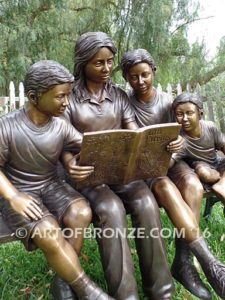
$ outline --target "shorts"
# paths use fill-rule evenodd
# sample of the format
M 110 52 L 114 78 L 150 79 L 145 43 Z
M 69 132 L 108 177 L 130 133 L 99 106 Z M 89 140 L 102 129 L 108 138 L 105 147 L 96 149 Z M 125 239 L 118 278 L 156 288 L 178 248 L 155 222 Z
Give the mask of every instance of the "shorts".
M 85 198 L 68 184 L 58 179 L 50 181 L 48 185 L 38 190 L 30 191 L 24 191 L 23 188 L 17 187 L 18 190 L 27 194 L 33 197 L 38 200 L 40 206 L 43 212 L 43 217 L 39 220 L 29 220 L 13 210 L 10 205 L 8 201 L 4 201 L 2 209 L 2 213 L 3 217 L 7 224 L 10 229 L 15 233 L 20 232 L 17 230 L 22 230 L 26 233 L 24 237 L 23 236 L 19 237 L 17 234 L 17 238 L 21 240 L 28 251 L 33 250 L 37 248 L 32 240 L 31 236 L 34 229 L 36 225 L 48 216 L 53 216 L 57 220 L 60 225 L 62 225 L 62 219 L 66 211 L 71 204 L 80 200 L 85 200 Z
M 177 187 L 179 188 L 180 183 L 182 182 L 185 176 L 191 175 L 197 177 L 196 173 L 194 171 L 185 161 L 181 160 L 180 161 L 176 163 L 173 167 L 169 169 L 167 176 L 168 174 L 168 176 Z
M 154 184 L 162 179 L 167 178 L 167 176 L 162 176 L 160 177 L 150 178 L 146 180 L 145 181 L 151 191 L 152 191 Z
M 205 165 L 206 164 L 211 168 L 216 170 L 220 173 L 221 177 L 225 171 L 225 158 L 220 157 L 213 163 L 208 163 L 204 162 Z M 204 161 L 194 161 L 191 166 L 195 169 L 195 165 L 198 163 L 200 163 Z

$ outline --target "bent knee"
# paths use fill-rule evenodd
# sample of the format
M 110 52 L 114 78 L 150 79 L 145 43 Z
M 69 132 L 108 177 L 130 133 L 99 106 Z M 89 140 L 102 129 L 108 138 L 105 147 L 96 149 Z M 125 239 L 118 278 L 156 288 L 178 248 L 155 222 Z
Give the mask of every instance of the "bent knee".
M 204 189 L 202 184 L 198 178 L 197 176 L 189 174 L 190 175 L 185 176 L 183 180 L 184 180 L 184 186 L 187 186 L 189 190 L 193 192 L 193 193 L 197 195 L 201 195 L 202 194 L 203 196 Z
M 82 224 L 87 224 L 87 225 L 91 222 L 92 216 L 91 208 L 85 200 L 81 200 L 79 201 L 74 203 L 70 205 L 70 206 L 67 210 L 63 218 L 63 220 L 64 224 L 70 227 L 77 224 L 77 222 L 81 223 Z
M 153 185 L 153 191 L 157 193 L 158 193 L 162 191 L 166 192 L 175 187 L 176 187 L 174 183 L 167 177 L 160 177 L 156 179 Z
M 100 219 L 102 219 L 111 218 L 109 219 L 120 217 L 118 216 L 125 217 L 126 213 L 124 206 L 122 202 L 119 198 L 110 198 L 112 199 L 107 199 L 107 201 L 102 201 L 96 205 L 95 210 L 95 214 L 97 214 Z

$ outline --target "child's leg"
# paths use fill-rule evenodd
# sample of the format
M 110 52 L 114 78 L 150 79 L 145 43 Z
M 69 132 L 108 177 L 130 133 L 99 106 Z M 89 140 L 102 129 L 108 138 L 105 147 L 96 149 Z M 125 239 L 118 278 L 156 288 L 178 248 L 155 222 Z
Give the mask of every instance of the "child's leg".
M 76 293 L 79 299 L 98 299 L 107 300 L 112 298 L 108 296 L 99 288 L 85 275 L 83 270 L 80 265 L 78 257 L 72 246 L 63 237 L 60 229 L 58 224 L 53 217 L 49 216 L 38 223 L 35 228 L 32 234 L 34 243 L 43 251 L 47 260 L 51 266 L 57 273 L 58 275 L 69 283 L 71 283 L 72 288 Z
M 198 239 L 200 232 L 197 221 L 192 211 L 182 197 L 180 192 L 177 188 L 172 181 L 165 177 L 166 178 L 160 178 L 153 186 L 153 191 L 155 195 L 157 200 L 163 208 L 164 207 L 168 214 L 175 227 L 180 230 L 185 229 L 185 234 L 184 238 L 176 238 L 175 243 L 176 250 L 174 259 L 171 270 L 173 277 L 177 280 L 188 290 L 193 294 L 198 297 L 202 299 L 211 299 L 210 293 L 206 287 L 201 280 L 196 269 L 193 264 L 191 252 L 189 248 L 187 243 Z M 196 213 L 198 211 L 196 208 Z
M 63 217 L 63 224 L 64 224 L 66 228 L 70 228 L 74 233 L 69 235 L 68 241 L 79 256 L 81 249 L 83 245 L 85 227 L 86 229 L 89 225 L 91 221 L 92 216 L 90 207 L 87 203 L 84 199 L 84 198 L 71 204 L 65 213 Z
M 188 250 L 191 249 L 200 263 L 209 282 L 217 293 L 222 299 L 225 299 L 225 266 L 214 257 L 207 246 L 206 242 L 201 236 L 197 222 L 191 210 L 182 199 L 183 203 L 181 201 L 182 197 L 179 195 L 179 191 L 174 188 L 173 183 L 164 178 L 154 184 L 154 190 L 156 198 L 160 200 L 160 204 L 166 209 L 173 223 L 178 229 L 185 228 L 185 238 L 188 243 L 182 250 L 180 246 L 176 249 L 176 255 L 173 263 L 172 270 L 174 277 L 178 280 L 190 291 L 201 298 L 209 299 L 210 295 L 198 276 L 196 271 L 194 270 L 190 260 Z M 182 239 L 179 240 L 183 243 Z
M 168 172 L 170 178 L 177 187 L 180 192 L 183 199 L 191 209 L 198 223 L 199 223 L 200 217 L 200 212 L 203 195 L 203 186 L 198 177 L 193 170 L 189 166 L 186 162 L 182 161 L 179 161 L 181 162 L 175 164 L 173 168 L 169 170 L 169 174 Z
M 213 185 L 212 184 L 212 189 L 219 198 L 221 198 L 222 201 L 225 206 L 225 172 L 224 172 L 219 181 Z
M 171 220 L 176 228 L 180 230 L 185 229 L 185 239 L 189 242 L 199 238 L 199 229 L 198 224 L 194 215 L 189 206 L 185 202 L 181 195 L 181 194 L 173 182 L 167 177 L 163 177 L 156 181 L 152 187 L 154 195 L 155 195 L 156 199 L 159 203 L 167 212 Z
M 216 181 L 220 180 L 220 174 L 217 170 L 213 168 L 208 164 L 204 162 L 199 161 L 195 163 L 194 162 L 194 167 L 195 171 L 199 178 L 203 183 L 208 183 L 212 184 L 218 182 Z
M 43 195 L 44 203 L 49 210 L 65 228 L 64 233 L 68 235 L 68 240 L 78 255 L 80 254 L 81 248 L 83 244 L 83 239 L 84 231 L 89 225 L 91 221 L 92 216 L 91 209 L 87 201 L 80 193 L 75 190 L 69 185 L 61 180 L 55 181 L 45 189 Z M 68 228 L 68 231 L 65 230 Z
M 34 243 L 43 251 L 49 263 L 56 272 L 63 278 L 67 281 L 71 282 L 79 276 L 83 271 L 80 265 L 79 260 L 71 245 L 63 238 L 61 231 L 56 221 L 53 217 L 49 216 L 38 223 L 34 230 L 32 234 Z

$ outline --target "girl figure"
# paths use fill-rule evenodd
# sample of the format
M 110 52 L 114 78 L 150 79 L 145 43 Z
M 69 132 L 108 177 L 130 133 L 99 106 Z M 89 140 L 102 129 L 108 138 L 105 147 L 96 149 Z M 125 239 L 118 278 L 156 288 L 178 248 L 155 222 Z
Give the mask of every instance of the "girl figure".
M 108 35 L 102 32 L 89 32 L 80 36 L 75 45 L 74 70 L 75 84 L 68 108 L 64 115 L 81 133 L 93 131 L 117 129 L 137 129 L 134 113 L 127 96 L 122 90 L 114 85 L 110 78 L 114 59 L 117 49 Z M 107 228 L 114 230 L 127 228 L 126 213 L 131 213 L 133 228 L 144 228 L 147 237 L 152 228 L 161 228 L 159 210 L 155 198 L 144 181 L 138 180 L 127 185 L 109 186 L 104 184 L 91 188 L 85 188 L 80 191 L 89 200 L 93 213 L 95 226 L 103 230 Z M 127 239 L 119 235 L 111 238 L 97 238 L 106 280 L 108 285 L 109 294 L 119 300 L 130 299 L 138 299 L 137 285 L 135 280 L 132 259 Z M 161 237 L 156 238 L 151 237 L 135 239 L 139 260 L 144 292 L 149 299 L 167 300 L 172 298 L 173 290 L 173 283 L 168 265 L 163 241 Z M 71 177 L 76 176 L 76 158 L 67 157 L 67 169 Z

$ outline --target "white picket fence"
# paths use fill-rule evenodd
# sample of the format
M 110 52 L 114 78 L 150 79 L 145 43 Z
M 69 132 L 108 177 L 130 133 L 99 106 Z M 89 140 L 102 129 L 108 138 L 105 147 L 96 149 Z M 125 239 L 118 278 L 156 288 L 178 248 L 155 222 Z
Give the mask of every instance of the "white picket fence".
M 5 114 L 19 107 L 23 106 L 25 102 L 27 99 L 24 94 L 24 86 L 22 82 L 19 83 L 19 94 L 16 98 L 15 87 L 15 86 L 13 82 L 11 80 L 9 87 L 9 96 L 5 96 L 1 97 L 0 95 L 0 114 Z
M 4 97 L 6 96 L 1 97 L 0 95 L 0 115 L 6 114 L 6 113 L 24 105 L 25 101 L 27 101 L 27 99 L 24 94 L 24 86 L 22 82 L 19 83 L 19 94 L 20 95 L 16 96 L 14 83 L 11 80 L 9 87 L 9 96 Z M 171 99 L 176 95 L 178 95 L 182 93 L 182 88 L 180 84 L 177 84 L 175 91 L 174 93 L 174 91 L 171 84 L 167 84 L 166 92 L 170 95 L 171 95 Z M 199 86 L 198 84 L 195 90 L 196 91 L 200 92 L 201 90 L 200 84 Z M 158 84 L 157 89 L 162 92 L 162 88 L 161 84 Z M 191 91 L 191 89 L 189 85 L 187 85 L 186 89 L 187 91 Z

